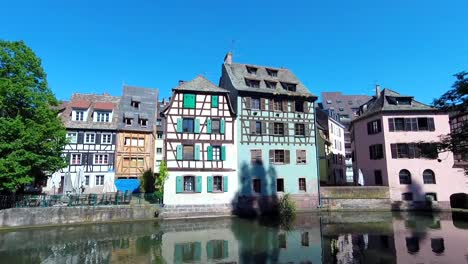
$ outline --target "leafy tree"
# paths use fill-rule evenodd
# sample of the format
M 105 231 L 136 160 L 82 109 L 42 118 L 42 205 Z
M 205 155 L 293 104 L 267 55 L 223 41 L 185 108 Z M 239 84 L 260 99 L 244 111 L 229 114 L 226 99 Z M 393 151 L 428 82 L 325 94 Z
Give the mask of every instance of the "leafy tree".
M 456 80 L 451 89 L 433 102 L 434 106 L 453 115 L 468 115 L 468 72 L 461 72 L 456 74 L 455 73 Z M 468 121 L 465 120 L 458 129 L 452 130 L 450 134 L 442 137 L 438 147 L 440 151 L 450 151 L 459 154 L 463 157 L 468 157 Z
M 0 40 L 0 191 L 14 191 L 21 190 L 26 184 L 43 180 L 50 174 L 67 165 L 61 155 L 62 149 L 66 142 L 66 131 L 55 110 L 58 103 L 54 95 L 48 86 L 45 73 L 41 65 L 41 61 L 23 41 L 12 42 Z
M 159 173 L 157 176 L 156 183 L 157 191 L 162 194 L 164 193 L 164 184 L 167 179 L 169 175 L 167 165 L 165 161 L 161 161 L 159 169 Z
M 148 170 L 146 170 L 140 178 L 140 190 L 145 193 L 150 193 L 154 192 L 155 188 L 155 179 L 153 171 L 150 169 Z

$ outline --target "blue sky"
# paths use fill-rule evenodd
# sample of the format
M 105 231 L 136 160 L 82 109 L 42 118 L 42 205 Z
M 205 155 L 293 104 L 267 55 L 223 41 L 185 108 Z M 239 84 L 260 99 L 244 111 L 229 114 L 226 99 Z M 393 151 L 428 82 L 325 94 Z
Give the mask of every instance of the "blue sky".
M 121 94 L 122 82 L 132 85 L 160 88 L 162 96 L 168 96 L 179 80 L 189 80 L 201 73 L 218 85 L 223 57 L 231 49 L 237 62 L 290 68 L 313 93 L 318 95 L 324 91 L 340 91 L 350 94 L 372 94 L 375 83 L 412 96 L 427 104 L 452 86 L 454 79 L 452 75 L 463 70 L 468 71 L 468 21 L 467 16 L 468 0 L 442 1 L 374 1 L 311 1 L 272 1 L 222 1 L 176 1 L 24 1 L 18 0 L 1 3 L 0 38 L 7 40 L 24 40 L 42 59 L 50 86 L 59 99 L 68 99 L 73 92 Z

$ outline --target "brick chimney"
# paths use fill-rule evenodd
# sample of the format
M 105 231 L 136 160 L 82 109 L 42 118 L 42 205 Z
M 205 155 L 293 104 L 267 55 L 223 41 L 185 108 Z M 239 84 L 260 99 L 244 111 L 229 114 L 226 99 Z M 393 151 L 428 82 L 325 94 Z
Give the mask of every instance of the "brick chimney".
M 224 59 L 224 63 L 227 64 L 229 64 L 229 66 L 232 62 L 232 52 L 228 52 L 225 57 Z
M 379 98 L 380 96 L 381 91 L 380 90 L 380 85 L 377 84 L 375 87 L 376 97 Z

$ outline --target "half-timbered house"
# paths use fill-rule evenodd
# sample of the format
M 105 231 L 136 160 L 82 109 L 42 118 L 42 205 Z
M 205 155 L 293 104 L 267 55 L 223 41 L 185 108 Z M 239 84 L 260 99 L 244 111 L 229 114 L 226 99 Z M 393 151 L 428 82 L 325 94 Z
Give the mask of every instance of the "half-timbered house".
M 315 208 L 318 204 L 318 175 L 316 154 L 314 103 L 317 99 L 298 79 L 289 69 L 234 63 L 232 59 L 232 54 L 228 53 L 222 66 L 222 74 L 219 86 L 228 90 L 238 116 L 236 134 L 238 149 L 238 161 L 240 186 L 239 193 L 239 205 L 266 206 L 275 205 L 276 197 L 289 192 L 300 208 Z
M 101 95 L 91 94 L 73 94 L 70 101 L 64 104 L 60 116 L 66 128 L 67 132 L 68 143 L 65 147 L 63 153 L 69 165 L 58 172 L 54 173 L 48 181 L 46 191 L 53 193 L 63 193 L 65 175 L 69 173 L 74 191 L 83 191 L 82 186 L 86 192 L 101 192 L 106 178 L 113 181 L 114 177 L 114 156 L 116 148 L 116 137 L 118 114 L 118 109 L 120 97 L 112 96 L 105 94 Z
M 234 135 L 236 118 L 228 96 L 228 91 L 213 84 L 201 75 L 188 82 L 180 82 L 178 87 L 174 88 L 172 96 L 168 106 L 161 112 L 165 120 L 165 158 L 168 167 L 169 175 L 164 188 L 164 202 L 166 206 L 177 205 L 219 205 L 228 209 L 235 200 L 238 184 L 238 179 L 236 174 L 237 160 L 237 154 Z
M 120 113 L 118 121 L 118 136 L 116 156 L 116 177 L 119 179 L 138 179 L 145 171 L 154 169 L 154 154 L 156 130 L 156 112 L 158 100 L 158 93 L 157 89 L 135 87 L 131 86 L 123 86 L 123 94 L 120 103 Z

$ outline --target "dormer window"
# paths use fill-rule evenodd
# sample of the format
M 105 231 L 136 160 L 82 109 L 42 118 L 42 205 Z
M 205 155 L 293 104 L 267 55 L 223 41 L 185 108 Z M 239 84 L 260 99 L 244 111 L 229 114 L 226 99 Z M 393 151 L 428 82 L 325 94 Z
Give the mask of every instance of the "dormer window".
M 276 89 L 277 82 L 276 84 L 276 82 L 266 81 L 265 80 L 266 87 L 270 89 Z
M 397 101 L 397 105 L 411 105 L 411 98 L 397 98 L 396 101 Z
M 139 124 L 143 127 L 147 127 L 148 119 L 139 119 Z
M 245 79 L 245 82 L 248 87 L 255 88 L 259 88 L 260 86 L 260 82 L 259 80 Z
M 281 84 L 285 90 L 295 92 L 296 90 L 296 84 L 290 83 L 281 82 Z
M 131 106 L 137 109 L 139 108 L 140 104 L 141 103 L 137 101 L 133 101 L 132 99 L 131 104 Z
M 94 121 L 97 122 L 110 122 L 111 112 L 95 112 L 95 114 Z
M 131 126 L 133 123 L 133 119 L 131 118 L 124 118 L 124 122 L 126 125 L 127 126 Z
M 267 68 L 266 70 L 269 76 L 273 77 L 277 77 L 278 72 L 277 70 L 269 69 Z
M 84 121 L 84 115 L 85 111 L 83 110 L 73 110 L 72 116 L 73 114 L 73 120 L 76 121 Z
M 254 74 L 255 76 L 257 72 L 257 68 L 249 66 L 246 66 L 247 72 L 250 74 Z

